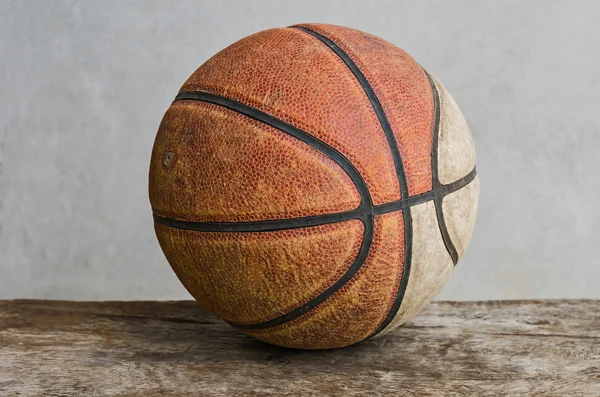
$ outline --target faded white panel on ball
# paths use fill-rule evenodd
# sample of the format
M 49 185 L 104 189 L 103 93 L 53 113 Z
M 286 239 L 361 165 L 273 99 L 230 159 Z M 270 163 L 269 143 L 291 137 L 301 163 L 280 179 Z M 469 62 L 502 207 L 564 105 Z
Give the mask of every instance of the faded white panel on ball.
M 461 257 L 469 243 L 473 232 L 478 208 L 479 184 L 479 180 L 477 176 L 475 179 L 467 185 L 458 190 L 447 195 L 443 198 L 442 207 L 445 221 L 448 233 L 458 253 L 459 257 Z
M 432 76 L 439 94 L 440 106 L 440 126 L 438 142 L 438 178 L 442 184 L 449 184 L 465 176 L 475 167 L 476 159 L 475 150 L 471 135 L 466 121 L 456 103 L 450 94 L 437 78 Z
M 395 317 L 379 335 L 386 333 L 400 325 L 413 316 L 425 306 L 437 295 L 448 280 L 454 268 L 454 264 L 444 244 L 439 228 L 433 201 L 428 202 L 411 207 L 413 230 L 412 259 L 408 283 L 405 294 L 399 309 Z

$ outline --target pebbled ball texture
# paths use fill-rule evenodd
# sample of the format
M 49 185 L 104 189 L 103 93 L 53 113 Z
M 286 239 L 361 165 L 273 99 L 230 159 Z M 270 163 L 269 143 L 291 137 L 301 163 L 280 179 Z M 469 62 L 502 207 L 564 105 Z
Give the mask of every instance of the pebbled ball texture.
M 234 43 L 208 60 L 187 80 L 161 122 L 152 152 L 149 183 L 150 200 L 155 220 L 155 229 L 161 248 L 181 282 L 200 304 L 246 334 L 276 345 L 296 348 L 321 349 L 348 346 L 369 337 L 385 334 L 415 315 L 440 291 L 469 242 L 475 222 L 479 189 L 473 141 L 463 116 L 445 87 L 402 50 L 375 36 L 341 26 L 306 24 L 262 31 Z

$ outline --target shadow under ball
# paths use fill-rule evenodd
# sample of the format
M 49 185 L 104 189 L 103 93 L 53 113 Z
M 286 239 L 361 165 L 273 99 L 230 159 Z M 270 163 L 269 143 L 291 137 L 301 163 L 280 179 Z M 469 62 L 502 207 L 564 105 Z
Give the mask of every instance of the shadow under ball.
M 439 81 L 402 50 L 381 39 L 353 29 L 331 25 L 307 24 L 261 31 L 232 44 L 201 65 L 184 84 L 160 124 L 151 157 L 149 189 L 156 234 L 164 254 L 182 283 L 199 303 L 242 332 L 272 344 L 294 348 L 321 349 L 341 347 L 384 334 L 411 318 L 436 296 L 450 276 L 470 239 L 476 218 L 479 184 L 475 168 L 475 151 L 467 124 L 452 97 Z

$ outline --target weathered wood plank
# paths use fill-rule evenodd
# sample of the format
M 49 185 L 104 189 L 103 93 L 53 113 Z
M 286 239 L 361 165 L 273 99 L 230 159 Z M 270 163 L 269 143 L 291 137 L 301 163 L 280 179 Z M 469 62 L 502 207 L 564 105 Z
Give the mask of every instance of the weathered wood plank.
M 66 302 L 21 300 L 0 302 L 0 396 L 155 396 L 214 395 L 218 396 L 307 395 L 356 396 L 360 395 L 445 396 L 465 395 L 600 396 L 600 301 L 435 302 L 410 323 L 386 336 L 343 349 L 328 351 L 297 351 L 269 346 L 242 335 L 191 302 Z

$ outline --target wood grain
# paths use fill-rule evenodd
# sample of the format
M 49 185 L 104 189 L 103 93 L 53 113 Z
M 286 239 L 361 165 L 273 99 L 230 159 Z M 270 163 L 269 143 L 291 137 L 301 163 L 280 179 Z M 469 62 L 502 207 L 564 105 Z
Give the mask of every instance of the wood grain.
M 419 396 L 522 396 L 600 396 L 600 301 L 436 302 L 406 325 L 380 338 L 368 340 L 348 348 L 325 351 L 299 351 L 269 346 L 238 333 L 191 301 L 175 302 L 75 302 L 19 300 L 0 302 L 0 396 L 218 396 L 349 396 L 370 395 Z

